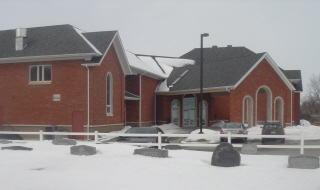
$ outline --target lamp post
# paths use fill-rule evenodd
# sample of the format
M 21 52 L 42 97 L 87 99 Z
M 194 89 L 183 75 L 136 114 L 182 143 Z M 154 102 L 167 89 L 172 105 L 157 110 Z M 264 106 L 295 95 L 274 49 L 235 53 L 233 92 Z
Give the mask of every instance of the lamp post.
M 202 111 L 203 112 L 202 108 L 203 104 L 203 37 L 208 37 L 209 35 L 208 33 L 205 33 L 201 34 L 201 41 L 200 58 L 200 130 L 199 134 L 203 134 L 202 129 L 202 121 L 203 115 Z

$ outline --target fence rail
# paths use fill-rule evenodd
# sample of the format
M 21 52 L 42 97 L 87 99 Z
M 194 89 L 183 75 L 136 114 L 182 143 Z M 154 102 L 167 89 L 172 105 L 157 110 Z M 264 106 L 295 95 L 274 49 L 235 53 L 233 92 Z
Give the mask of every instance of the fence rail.
M 199 144 L 185 143 L 187 144 L 181 143 L 162 143 L 161 141 L 162 137 L 197 137 L 200 139 L 206 137 L 227 137 L 229 143 L 231 143 L 232 137 L 257 138 L 280 138 L 295 139 L 300 140 L 300 145 L 257 145 L 258 148 L 300 148 L 300 154 L 304 154 L 304 149 L 308 148 L 309 149 L 320 148 L 320 145 L 305 145 L 305 140 L 311 140 L 320 139 L 320 135 L 316 135 L 305 137 L 304 132 L 299 135 L 258 135 L 254 134 L 250 135 L 232 134 L 230 132 L 227 134 L 160 134 L 162 133 L 154 134 L 130 134 L 108 133 L 100 133 L 97 131 L 88 133 L 78 132 L 44 132 L 41 130 L 38 132 L 31 132 L 9 131 L 0 131 L 0 134 L 11 134 L 34 135 L 39 135 L 39 140 L 42 141 L 44 140 L 44 135 L 61 135 L 74 136 L 79 135 L 86 136 L 86 135 L 90 136 L 94 136 L 95 143 L 99 143 L 99 136 L 106 136 L 117 137 L 121 136 L 126 137 L 126 136 L 135 137 L 158 137 L 158 143 L 125 143 L 130 145 L 151 146 L 156 146 L 160 149 L 166 145 L 176 145 L 192 147 L 215 147 L 220 144 L 203 144 L 197 143 Z M 234 147 L 242 147 L 242 144 L 233 144 Z

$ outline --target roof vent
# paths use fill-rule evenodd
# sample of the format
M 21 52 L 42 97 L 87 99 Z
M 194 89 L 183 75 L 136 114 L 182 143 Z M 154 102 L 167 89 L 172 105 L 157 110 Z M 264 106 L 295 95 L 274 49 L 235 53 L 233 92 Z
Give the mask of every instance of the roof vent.
M 215 45 L 211 47 L 214 49 L 219 48 L 217 47 L 219 46 Z
M 25 28 L 17 28 L 16 31 L 16 47 L 15 45 L 16 51 L 18 51 L 23 50 L 27 45 L 27 29 Z
M 227 45 L 228 48 L 231 48 L 233 46 L 231 45 Z

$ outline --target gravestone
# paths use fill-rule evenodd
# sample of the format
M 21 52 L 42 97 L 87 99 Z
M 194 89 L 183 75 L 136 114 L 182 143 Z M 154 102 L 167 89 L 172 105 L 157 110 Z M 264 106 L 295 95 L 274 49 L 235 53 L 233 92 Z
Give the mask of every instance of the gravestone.
M 57 145 L 76 145 L 77 143 L 77 141 L 73 139 L 69 139 L 65 138 L 66 139 L 58 139 L 52 140 L 52 144 Z
M 255 144 L 243 144 L 242 146 L 241 153 L 244 154 L 253 154 L 253 155 L 257 154 L 257 145 Z
M 0 144 L 11 144 L 12 142 L 13 141 L 4 140 L 0 140 Z
M 170 150 L 180 150 L 183 148 L 179 145 L 167 145 L 163 148 Z
M 288 168 L 308 169 L 314 169 L 319 168 L 319 157 L 313 156 L 301 155 L 297 155 L 299 156 L 289 156 L 288 161 Z
M 20 146 L 10 146 L 8 147 L 2 147 L 1 150 L 25 150 L 30 151 L 34 149 L 32 148 L 31 148 Z
M 87 156 L 96 154 L 96 147 L 89 146 L 85 145 L 77 145 L 79 146 L 74 146 L 70 147 L 70 150 L 71 154 L 76 155 L 80 155 L 80 156 L 84 155 Z
M 216 166 L 226 167 L 230 167 L 239 166 L 240 164 L 241 159 L 240 155 L 237 151 L 233 149 L 233 147 L 230 143 L 224 142 L 222 143 L 221 143 L 216 147 L 212 156 L 211 163 L 211 165 Z
M 151 157 L 166 158 L 168 157 L 168 150 L 157 149 L 151 148 L 144 148 L 142 149 L 135 149 L 134 152 L 135 155 L 142 155 Z

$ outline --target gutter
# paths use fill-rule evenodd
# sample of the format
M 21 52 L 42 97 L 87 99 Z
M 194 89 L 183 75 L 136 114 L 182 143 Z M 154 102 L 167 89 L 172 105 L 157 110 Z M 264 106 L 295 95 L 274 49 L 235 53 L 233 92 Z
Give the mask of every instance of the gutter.
M 200 89 L 190 89 L 186 90 L 170 91 L 162 91 L 156 93 L 159 95 L 170 95 L 177 94 L 194 93 L 200 93 Z M 230 90 L 234 90 L 236 88 L 233 86 L 220 86 L 222 87 L 205 88 L 203 90 L 204 93 L 213 92 L 221 92 L 226 91 L 230 92 Z

